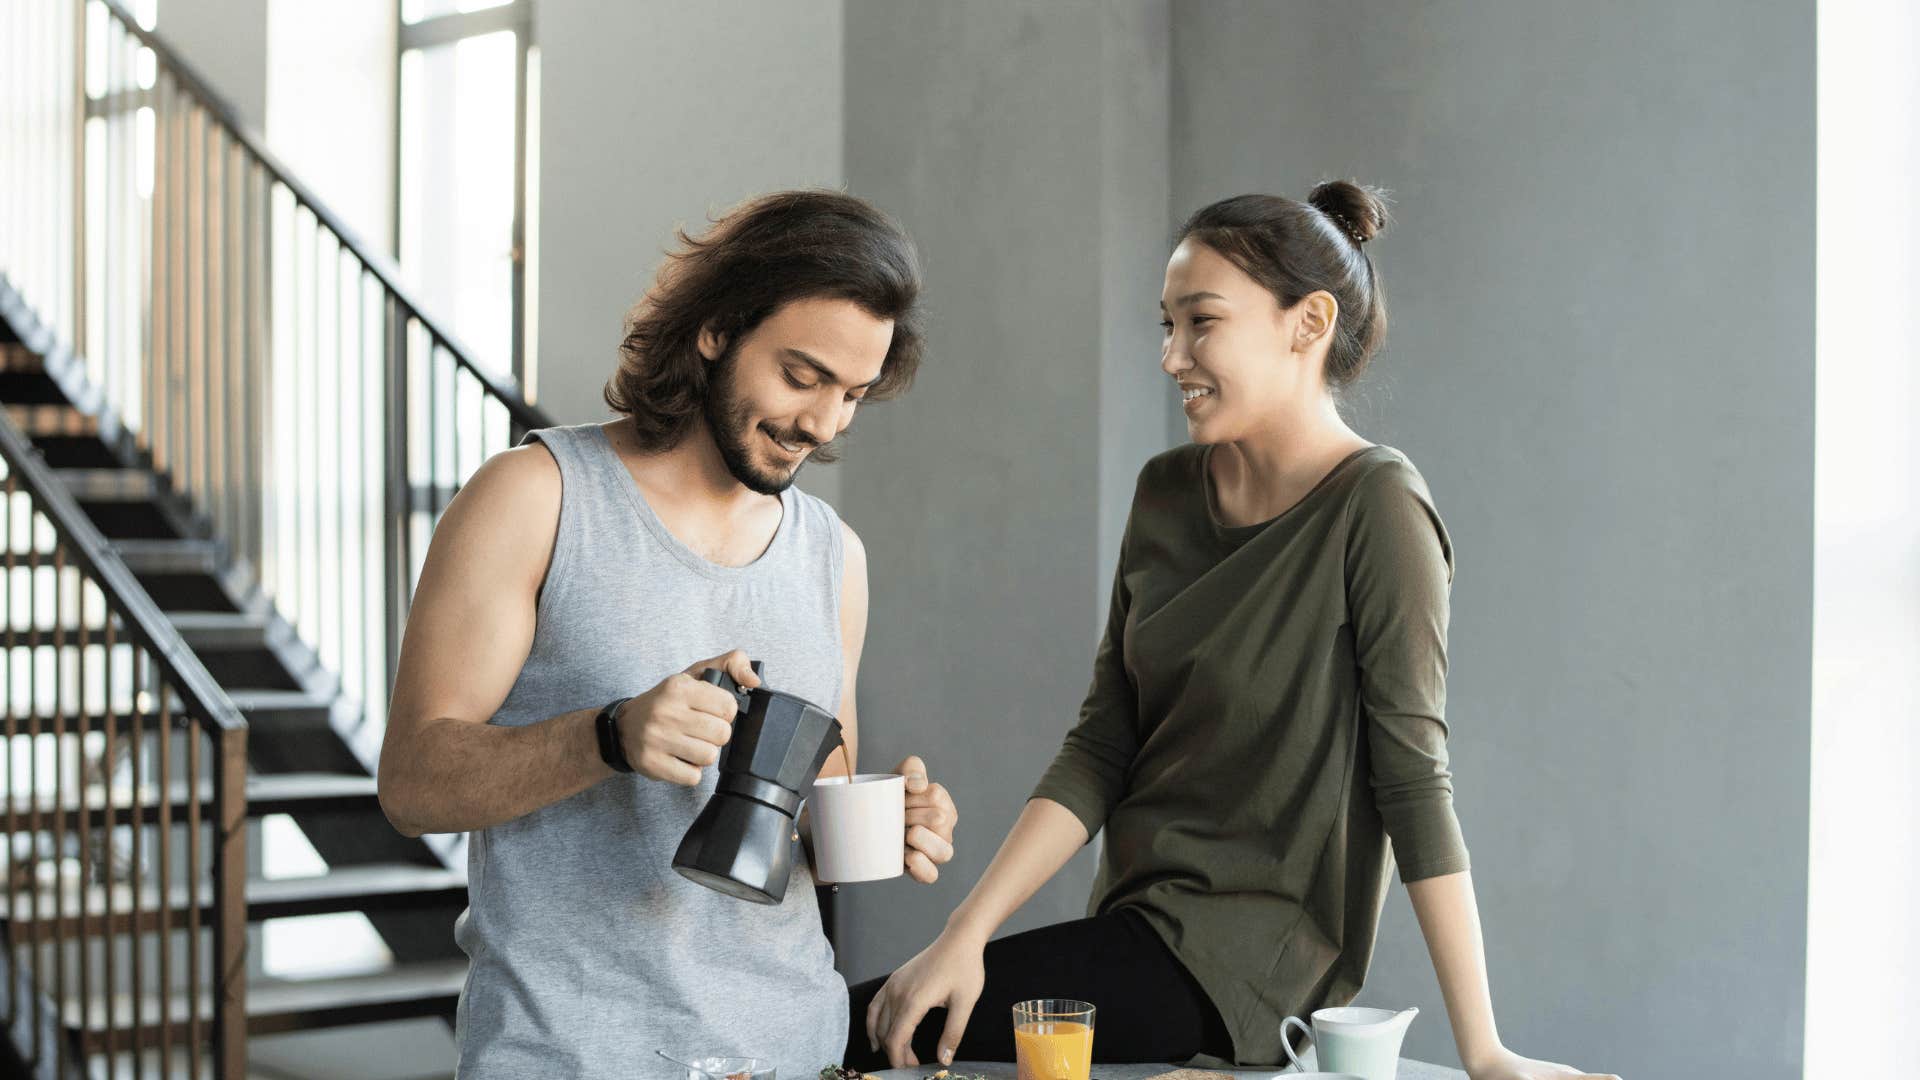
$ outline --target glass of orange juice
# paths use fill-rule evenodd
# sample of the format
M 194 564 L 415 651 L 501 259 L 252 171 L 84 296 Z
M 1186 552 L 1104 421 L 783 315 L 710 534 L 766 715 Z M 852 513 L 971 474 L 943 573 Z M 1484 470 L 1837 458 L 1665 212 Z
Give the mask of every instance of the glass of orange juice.
M 1095 1007 L 1087 1002 L 1069 999 L 1035 999 L 1013 1005 L 1013 1017 L 1018 1080 L 1089 1080 L 1094 1032 Z

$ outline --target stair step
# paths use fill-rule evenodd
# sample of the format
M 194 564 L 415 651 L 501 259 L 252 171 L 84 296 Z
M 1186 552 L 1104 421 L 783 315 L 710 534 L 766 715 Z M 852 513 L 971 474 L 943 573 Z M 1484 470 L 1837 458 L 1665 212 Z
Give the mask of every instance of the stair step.
M 327 773 L 287 773 L 248 776 L 246 783 L 249 817 L 260 817 L 273 814 L 380 813 L 376 781 L 374 777 Z M 49 794 L 37 800 L 16 797 L 13 807 L 14 819 L 24 828 L 32 828 L 33 814 L 39 814 L 42 828 L 52 828 L 58 815 L 69 832 L 78 832 L 83 802 L 89 827 L 95 829 L 107 827 L 106 793 L 97 785 L 90 785 L 79 796 L 68 790 L 58 805 Z M 135 793 L 123 787 L 114 791 L 114 816 L 116 824 L 129 824 L 136 815 L 144 823 L 157 823 L 159 816 L 159 793 L 151 786 L 141 789 L 138 810 L 131 807 Z M 172 822 L 185 823 L 189 791 L 185 785 L 175 785 L 167 804 Z M 211 787 L 200 788 L 202 806 L 212 803 Z
M 135 575 L 180 574 L 217 574 L 222 568 L 224 546 L 220 541 L 207 539 L 163 538 L 127 538 L 114 541 L 112 546 Z
M 451 1016 L 464 983 L 467 965 L 464 959 L 405 964 L 366 974 L 295 980 L 255 980 L 248 988 L 246 1009 L 248 1034 L 261 1035 L 427 1016 Z M 120 1030 L 107 1032 L 105 999 L 96 997 L 80 1034 L 87 1053 L 115 1052 L 134 1049 L 137 1043 L 130 1027 L 132 996 L 114 995 L 115 1014 L 122 1024 Z M 149 994 L 142 1000 L 142 1016 L 148 1018 L 138 1035 L 140 1048 L 159 1044 L 161 1002 Z M 177 996 L 166 1002 L 171 1040 L 183 1043 L 189 1033 L 187 998 Z M 203 1037 L 210 1035 L 211 996 L 200 996 L 200 1025 Z M 78 999 L 72 999 L 64 1012 L 70 1027 L 78 1026 L 81 1011 Z
M 347 911 L 382 911 L 436 907 L 467 902 L 465 873 L 453 869 L 405 864 L 368 864 L 330 868 L 328 873 L 314 877 L 249 881 L 247 888 L 250 921 Z
M 258 815 L 356 811 L 380 812 L 375 777 L 328 773 L 288 773 L 253 776 L 248 781 L 249 813 Z
M 242 689 L 229 691 L 229 697 L 250 724 L 270 728 L 275 727 L 326 725 L 331 720 L 335 699 L 332 694 L 299 690 Z
M 4 405 L 8 415 L 26 436 L 33 439 L 51 435 L 98 436 L 100 426 L 97 418 L 81 411 L 69 404 L 38 404 L 20 403 Z
M 32 442 L 51 468 L 95 468 L 106 469 L 123 467 L 112 451 L 96 434 L 46 433 L 32 435 Z
M 197 652 L 205 650 L 267 649 L 274 637 L 264 616 L 237 612 L 223 612 L 179 611 L 165 614 L 186 643 Z
M 96 498 L 77 496 L 76 500 L 104 537 L 114 541 L 145 538 L 165 539 L 182 537 L 183 531 L 154 499 Z M 148 475 L 136 470 L 126 470 L 132 475 Z
M 136 576 L 149 595 L 163 612 L 211 612 L 234 613 L 239 611 L 239 606 L 218 575 L 200 571 L 178 573 L 164 572 L 137 572 Z
M 28 370 L 0 370 L 0 402 L 11 404 L 67 404 L 68 400 L 57 384 L 44 371 Z
M 248 922 L 343 912 L 378 912 L 434 908 L 466 903 L 466 885 L 463 873 L 450 869 L 402 864 L 370 864 L 332 868 L 323 875 L 285 879 L 252 879 L 245 884 Z M 212 888 L 203 882 L 197 906 L 185 885 L 175 885 L 166 892 L 167 911 L 161 912 L 161 891 L 149 885 L 139 889 L 139 911 L 135 915 L 135 889 L 120 883 L 110 890 L 94 884 L 82 891 L 70 884 L 60 891 L 47 887 L 13 892 L 10 925 L 16 937 L 32 940 L 155 932 L 163 925 L 174 930 L 188 927 L 190 913 L 196 913 L 203 927 L 212 917 Z
M 162 489 L 154 474 L 145 470 L 113 468 L 65 467 L 52 470 L 57 478 L 63 483 L 78 501 L 108 503 L 130 502 L 143 503 L 153 501 Z

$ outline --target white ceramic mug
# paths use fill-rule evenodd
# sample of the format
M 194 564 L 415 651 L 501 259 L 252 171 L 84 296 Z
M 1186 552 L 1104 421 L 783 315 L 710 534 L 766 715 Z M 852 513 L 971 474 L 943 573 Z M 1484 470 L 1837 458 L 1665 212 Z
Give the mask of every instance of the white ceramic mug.
M 844 883 L 880 880 L 900 876 L 904 871 L 905 841 L 904 807 L 905 778 L 897 774 L 862 774 L 851 777 L 828 777 L 815 782 L 808 797 L 816 878 L 823 882 Z
M 1356 1007 L 1318 1009 L 1311 1014 L 1312 1028 L 1295 1017 L 1288 1017 L 1282 1023 L 1282 1044 L 1289 1060 L 1305 1073 L 1307 1067 L 1295 1053 L 1287 1036 L 1289 1026 L 1298 1026 L 1311 1037 L 1319 1069 L 1332 1073 L 1353 1074 L 1368 1080 L 1395 1080 L 1400 1048 L 1408 1025 L 1418 1013 L 1417 1007 L 1399 1011 Z

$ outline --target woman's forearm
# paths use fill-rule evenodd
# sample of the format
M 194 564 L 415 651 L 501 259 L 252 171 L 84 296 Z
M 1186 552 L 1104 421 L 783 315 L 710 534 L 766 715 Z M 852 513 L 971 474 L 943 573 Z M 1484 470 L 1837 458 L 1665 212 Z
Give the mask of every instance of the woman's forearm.
M 1480 920 L 1470 873 L 1462 872 L 1413 881 L 1407 888 L 1439 982 L 1461 1061 L 1470 1070 L 1502 1049 L 1492 1009 Z
M 1051 799 L 1030 799 L 983 876 L 948 920 L 948 934 L 957 934 L 984 946 L 1005 920 L 1037 892 L 1090 838 L 1086 828 L 1075 814 Z

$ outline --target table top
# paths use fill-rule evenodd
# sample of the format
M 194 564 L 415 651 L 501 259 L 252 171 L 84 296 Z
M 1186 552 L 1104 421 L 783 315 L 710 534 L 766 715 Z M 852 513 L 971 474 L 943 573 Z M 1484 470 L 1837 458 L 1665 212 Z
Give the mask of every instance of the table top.
M 1142 1064 L 1096 1064 L 1092 1068 L 1093 1080 L 1142 1080 L 1181 1067 L 1174 1065 Z M 1458 1070 L 1409 1059 L 1401 1058 L 1395 1080 L 1464 1080 L 1466 1074 Z M 1015 1080 L 1016 1072 L 1013 1063 L 979 1062 L 959 1062 L 949 1068 L 955 1075 L 983 1075 L 992 1080 Z M 1270 1080 L 1298 1074 L 1290 1066 L 1283 1070 L 1261 1069 L 1211 1070 L 1229 1074 L 1239 1080 Z M 886 1080 L 922 1080 L 938 1070 L 938 1065 L 888 1070 L 874 1074 Z M 1310 1049 L 1306 1061 L 1314 1063 Z

